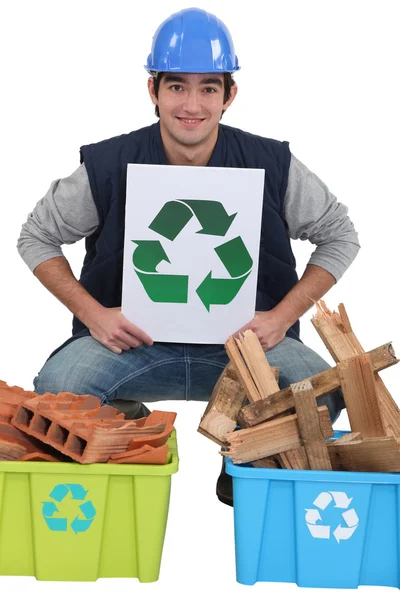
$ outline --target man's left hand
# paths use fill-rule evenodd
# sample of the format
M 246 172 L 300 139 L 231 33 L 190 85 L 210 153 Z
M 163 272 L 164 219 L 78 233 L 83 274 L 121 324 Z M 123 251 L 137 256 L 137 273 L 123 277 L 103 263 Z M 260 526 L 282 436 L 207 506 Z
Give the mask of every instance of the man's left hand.
M 270 350 L 271 349 L 284 339 L 288 327 L 286 323 L 282 323 L 277 317 L 275 313 L 272 311 L 257 311 L 254 318 L 233 334 L 233 337 L 238 337 L 238 334 L 246 330 L 251 329 L 257 336 L 261 344 L 264 351 Z

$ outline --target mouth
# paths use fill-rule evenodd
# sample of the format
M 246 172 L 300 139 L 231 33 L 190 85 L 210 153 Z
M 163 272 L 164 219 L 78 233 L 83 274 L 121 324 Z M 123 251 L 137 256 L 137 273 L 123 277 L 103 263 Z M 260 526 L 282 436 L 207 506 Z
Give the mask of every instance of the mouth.
M 192 129 L 197 127 L 206 119 L 202 118 L 193 118 L 179 117 L 175 117 L 187 128 L 188 128 Z

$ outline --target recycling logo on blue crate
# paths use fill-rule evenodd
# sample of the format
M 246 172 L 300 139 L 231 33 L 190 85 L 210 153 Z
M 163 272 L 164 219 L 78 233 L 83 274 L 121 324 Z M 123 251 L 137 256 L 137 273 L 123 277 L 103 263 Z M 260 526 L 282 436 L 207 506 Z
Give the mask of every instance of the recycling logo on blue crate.
M 81 484 L 77 484 L 70 483 L 66 484 L 59 484 L 55 486 L 49 495 L 50 500 L 43 501 L 42 506 L 42 514 L 50 530 L 55 531 L 66 531 L 70 529 L 76 534 L 87 531 L 91 525 L 96 515 L 96 509 L 90 500 L 85 500 L 88 493 Z M 71 504 L 72 507 L 73 517 L 68 516 L 71 512 Z M 68 503 L 68 510 L 63 510 L 67 508 Z
M 345 492 L 339 491 L 324 491 L 319 494 L 312 504 L 317 508 L 306 508 L 305 518 L 306 524 L 311 534 L 314 538 L 325 539 L 331 539 L 335 538 L 338 543 L 344 540 L 350 539 L 357 529 L 359 522 L 358 516 L 354 508 L 349 508 L 353 498 L 348 498 Z

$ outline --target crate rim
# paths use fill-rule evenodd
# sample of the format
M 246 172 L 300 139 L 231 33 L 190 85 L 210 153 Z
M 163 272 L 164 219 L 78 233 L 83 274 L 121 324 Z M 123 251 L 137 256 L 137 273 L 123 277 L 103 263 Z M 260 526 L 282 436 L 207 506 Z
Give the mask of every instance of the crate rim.
M 226 472 L 234 477 L 249 479 L 264 479 L 278 481 L 307 481 L 317 483 L 340 483 L 393 484 L 398 485 L 400 482 L 400 473 L 367 472 L 351 471 L 304 470 L 297 470 L 270 468 L 256 468 L 245 463 L 241 464 L 234 464 L 229 457 L 224 457 L 225 462 Z M 334 430 L 334 439 L 351 432 L 343 430 Z
M 176 431 L 173 431 L 168 442 L 169 447 L 169 451 L 167 459 L 167 464 L 163 465 L 139 464 L 119 464 L 99 463 L 83 464 L 76 462 L 51 462 L 29 461 L 18 461 L 0 460 L 0 473 L 23 473 L 46 474 L 56 474 L 61 475 L 65 474 L 86 475 L 126 475 L 149 476 L 159 476 L 172 475 L 178 471 L 179 460 L 176 439 Z

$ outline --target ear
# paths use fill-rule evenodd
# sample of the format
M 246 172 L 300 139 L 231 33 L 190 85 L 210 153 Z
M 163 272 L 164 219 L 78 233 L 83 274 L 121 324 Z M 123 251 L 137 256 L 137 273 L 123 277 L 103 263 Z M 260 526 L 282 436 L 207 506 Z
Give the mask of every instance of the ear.
M 154 89 L 154 79 L 151 75 L 148 80 L 148 88 L 149 94 L 154 105 L 157 105 L 158 103 L 157 97 L 156 97 Z
M 235 98 L 237 94 L 238 90 L 237 84 L 235 83 L 236 84 L 232 85 L 230 92 L 230 96 L 228 100 L 223 106 L 223 110 L 226 111 L 229 106 L 231 105 Z

